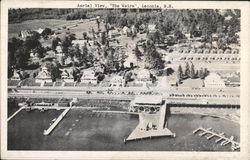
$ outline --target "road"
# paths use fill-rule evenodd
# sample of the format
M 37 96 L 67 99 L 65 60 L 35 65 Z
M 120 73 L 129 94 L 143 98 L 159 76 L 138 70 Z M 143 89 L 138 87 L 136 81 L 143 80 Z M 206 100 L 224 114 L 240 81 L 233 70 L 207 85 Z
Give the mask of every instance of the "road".
M 29 97 L 38 98 L 36 97 L 43 98 L 62 98 L 60 97 L 74 98 L 75 97 L 83 99 L 100 99 L 123 100 L 133 100 L 135 96 L 144 95 L 161 95 L 164 100 L 168 101 L 168 103 L 179 104 L 203 104 L 234 105 L 240 105 L 240 90 L 237 88 L 216 89 L 216 88 L 211 89 L 207 89 L 201 88 L 202 89 L 180 88 L 156 88 L 156 87 L 148 89 L 135 87 L 126 87 L 117 89 L 113 89 L 105 87 L 97 87 L 93 88 L 83 87 L 23 87 L 21 88 L 9 87 L 9 92 L 8 97 Z

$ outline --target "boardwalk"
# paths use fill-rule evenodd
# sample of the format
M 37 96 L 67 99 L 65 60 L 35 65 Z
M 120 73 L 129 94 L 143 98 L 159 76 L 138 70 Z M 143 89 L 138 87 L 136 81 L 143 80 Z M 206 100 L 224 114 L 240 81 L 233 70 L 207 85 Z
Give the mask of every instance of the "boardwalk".
M 213 138 L 214 137 L 219 138 L 214 142 L 217 143 L 221 142 L 221 145 L 224 146 L 230 143 L 231 143 L 231 148 L 232 150 L 236 150 L 240 148 L 240 143 L 237 142 L 233 140 L 235 138 L 232 136 L 229 138 L 225 137 L 224 134 L 225 133 L 219 133 L 219 134 L 213 131 L 212 132 L 212 128 L 209 128 L 205 129 L 201 127 L 200 127 L 192 132 L 195 133 L 193 134 L 200 132 L 202 132 L 198 135 L 201 136 L 210 135 L 207 138 L 207 140 L 209 140 Z

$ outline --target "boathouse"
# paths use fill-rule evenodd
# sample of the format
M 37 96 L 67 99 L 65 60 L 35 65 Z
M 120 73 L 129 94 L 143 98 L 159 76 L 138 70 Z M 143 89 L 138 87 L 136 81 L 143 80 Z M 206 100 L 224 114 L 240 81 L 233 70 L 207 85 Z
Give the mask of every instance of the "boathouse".
M 139 97 L 135 97 L 135 99 L 130 103 L 129 110 L 131 112 L 141 112 L 154 113 L 160 110 L 161 106 L 163 106 L 164 102 L 162 98 L 162 96 L 137 96 Z

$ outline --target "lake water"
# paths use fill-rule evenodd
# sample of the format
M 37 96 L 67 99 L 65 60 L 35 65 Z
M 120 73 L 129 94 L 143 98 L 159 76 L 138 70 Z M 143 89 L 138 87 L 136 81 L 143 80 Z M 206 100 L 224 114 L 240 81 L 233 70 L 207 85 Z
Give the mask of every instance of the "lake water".
M 127 137 L 138 124 L 138 117 L 134 115 L 102 113 L 92 113 L 87 111 L 77 110 L 71 110 L 48 137 L 43 135 L 43 130 L 48 128 L 51 120 L 57 117 L 62 111 L 50 110 L 43 113 L 36 111 L 27 112 L 23 110 L 8 123 L 8 150 L 62 150 L 97 151 L 231 151 L 230 145 L 224 146 L 215 143 L 215 139 L 213 138 L 208 141 L 205 137 L 201 137 L 197 135 L 193 135 L 191 132 L 200 126 L 207 127 L 211 127 L 218 132 L 226 132 L 227 137 L 234 136 L 239 143 L 240 126 L 237 124 L 223 119 L 212 117 L 196 115 L 171 115 L 168 119 L 168 128 L 172 131 L 176 133 L 176 138 L 166 137 L 134 141 L 124 144 L 123 139 Z

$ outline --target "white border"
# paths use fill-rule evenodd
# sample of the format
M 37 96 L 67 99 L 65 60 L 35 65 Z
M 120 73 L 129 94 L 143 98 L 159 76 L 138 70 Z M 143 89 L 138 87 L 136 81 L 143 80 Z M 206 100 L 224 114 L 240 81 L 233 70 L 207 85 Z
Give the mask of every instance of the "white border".
M 249 45 L 249 40 L 250 36 L 249 31 L 249 16 L 250 18 L 249 9 L 249 2 L 205 2 L 183 1 L 179 2 L 165 1 L 129 1 L 125 2 L 119 1 L 59 1 L 27 1 L 14 0 L 10 1 L 5 1 L 1 2 L 1 52 L 0 56 L 1 64 L 1 118 L 1 159 L 52 159 L 50 158 L 58 159 L 112 159 L 170 159 L 186 159 L 184 160 L 209 159 L 249 159 L 249 124 L 249 109 L 250 105 L 249 94 L 249 68 L 250 70 L 249 59 L 250 52 Z M 241 9 L 241 83 L 241 134 L 240 132 L 241 140 L 241 152 L 136 152 L 130 152 L 124 151 L 120 152 L 114 151 L 105 152 L 103 151 L 99 152 L 93 151 L 7 151 L 7 97 L 7 60 L 8 20 L 8 8 L 76 8 L 78 4 L 105 4 L 109 9 L 110 4 L 135 4 L 139 6 L 142 4 L 157 4 L 161 6 L 171 4 L 176 9 Z

